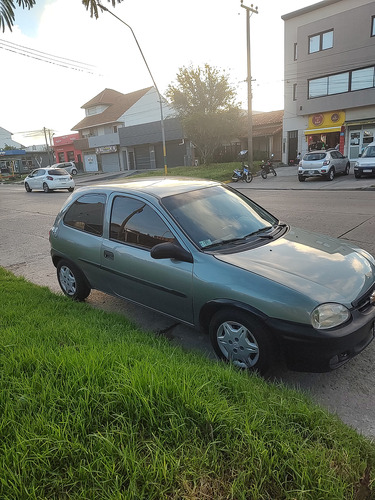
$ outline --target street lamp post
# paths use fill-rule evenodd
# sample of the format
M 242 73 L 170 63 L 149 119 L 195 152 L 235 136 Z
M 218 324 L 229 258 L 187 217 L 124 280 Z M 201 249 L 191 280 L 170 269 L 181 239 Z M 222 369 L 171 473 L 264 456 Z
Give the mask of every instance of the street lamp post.
M 243 5 L 243 0 L 241 0 L 241 7 L 245 9 L 247 14 L 246 18 L 247 46 L 247 72 L 248 94 L 248 157 L 249 167 L 252 168 L 253 164 L 253 158 L 252 127 L 252 92 L 251 69 L 251 55 L 250 32 L 250 13 L 258 13 L 258 7 L 253 8 L 253 3 L 250 7 Z
M 162 97 L 157 86 L 148 64 L 139 43 L 131 26 L 124 21 L 116 15 L 106 7 L 97 2 L 98 7 L 100 7 L 103 11 L 107 11 L 109 13 L 123 24 L 129 28 L 134 38 L 143 59 L 152 81 L 158 95 L 160 107 L 161 128 L 162 136 L 163 151 L 164 169 L 165 175 L 167 175 L 167 165 L 166 148 L 166 144 L 164 123 L 162 103 Z

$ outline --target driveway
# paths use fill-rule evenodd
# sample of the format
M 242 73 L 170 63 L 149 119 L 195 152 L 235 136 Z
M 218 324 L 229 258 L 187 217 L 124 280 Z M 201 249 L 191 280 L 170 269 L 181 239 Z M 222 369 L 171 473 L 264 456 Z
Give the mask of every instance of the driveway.
M 374 253 L 375 245 L 375 194 L 370 187 L 375 185 L 375 179 L 356 180 L 353 175 L 338 178 L 331 182 L 313 179 L 300 184 L 296 177 L 296 167 L 277 168 L 278 176 L 264 180 L 257 176 L 250 185 L 242 182 L 233 185 L 289 223 L 347 239 Z M 59 209 L 69 194 L 65 192 L 45 193 L 26 193 L 22 186 L 10 186 L 0 185 L 0 265 L 38 285 L 47 286 L 56 293 L 60 293 L 55 271 L 49 255 L 48 232 Z M 375 372 L 373 368 L 375 356 L 375 341 L 364 352 L 336 371 L 324 374 L 298 373 L 281 368 L 277 369 L 270 375 L 279 382 L 308 392 L 316 402 L 339 416 L 343 421 L 369 437 L 375 439 Z M 213 358 L 212 349 L 206 336 L 158 314 L 93 290 L 87 302 L 93 306 L 126 315 L 142 328 L 165 335 L 172 343 L 186 349 L 198 350 Z M 91 176 L 78 176 L 76 185 L 106 181 L 119 174 Z M 332 192 L 327 194 L 328 186 Z

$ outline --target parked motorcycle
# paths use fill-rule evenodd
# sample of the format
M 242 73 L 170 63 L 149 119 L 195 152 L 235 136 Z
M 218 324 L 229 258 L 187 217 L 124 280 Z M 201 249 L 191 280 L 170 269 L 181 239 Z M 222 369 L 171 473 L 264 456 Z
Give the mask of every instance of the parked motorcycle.
M 266 160 L 262 160 L 261 169 L 261 176 L 263 179 L 267 179 L 267 175 L 270 174 L 274 174 L 272 175 L 277 176 L 277 174 L 273 166 L 273 155 L 274 157 L 273 153 L 270 158 L 265 161 Z
M 247 165 L 243 165 L 242 171 L 241 169 L 236 169 L 233 171 L 232 180 L 233 182 L 237 182 L 240 180 L 249 183 L 253 180 L 253 176 Z

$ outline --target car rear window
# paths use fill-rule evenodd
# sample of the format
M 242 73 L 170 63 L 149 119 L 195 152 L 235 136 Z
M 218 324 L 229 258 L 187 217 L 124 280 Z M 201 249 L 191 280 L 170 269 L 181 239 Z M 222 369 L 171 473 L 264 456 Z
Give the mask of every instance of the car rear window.
M 318 161 L 324 159 L 326 155 L 326 153 L 309 153 L 304 155 L 303 160 L 310 161 Z
M 67 171 L 61 168 L 57 168 L 59 169 L 50 169 L 48 170 L 48 174 L 51 175 L 60 176 L 69 175 Z
M 102 235 L 103 231 L 103 225 L 104 209 L 106 200 L 106 196 L 103 194 L 92 194 L 90 195 L 85 195 L 77 199 L 68 209 L 64 217 L 64 224 L 79 230 L 96 235 Z

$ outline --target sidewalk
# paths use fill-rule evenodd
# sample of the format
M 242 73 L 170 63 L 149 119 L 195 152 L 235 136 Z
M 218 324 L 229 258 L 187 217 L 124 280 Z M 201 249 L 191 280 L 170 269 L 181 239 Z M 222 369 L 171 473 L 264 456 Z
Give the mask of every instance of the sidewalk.
M 277 176 L 269 175 L 264 179 L 260 176 L 254 177 L 252 182 L 248 184 L 246 182 L 230 183 L 231 186 L 251 189 L 288 190 L 375 190 L 375 177 L 355 179 L 352 167 L 350 173 L 347 177 L 342 175 L 335 177 L 333 181 L 328 181 L 318 178 L 310 178 L 303 182 L 298 181 L 297 172 L 299 171 L 297 166 L 276 167 Z
M 298 166 L 281 166 L 276 168 L 277 176 L 270 175 L 264 180 L 260 175 L 254 177 L 251 183 L 242 182 L 234 183 L 229 183 L 231 186 L 243 189 L 296 190 L 375 190 L 375 177 L 355 179 L 352 167 L 349 176 L 336 176 L 333 181 L 328 181 L 317 178 L 310 178 L 303 182 L 299 182 L 297 176 Z M 81 186 L 91 182 L 122 181 L 142 172 L 140 171 L 120 171 L 103 173 L 99 172 L 90 174 L 78 174 L 74 179 L 77 186 Z M 169 169 L 169 176 L 173 176 L 173 169 Z M 160 171 L 160 175 L 163 176 L 164 172 Z

